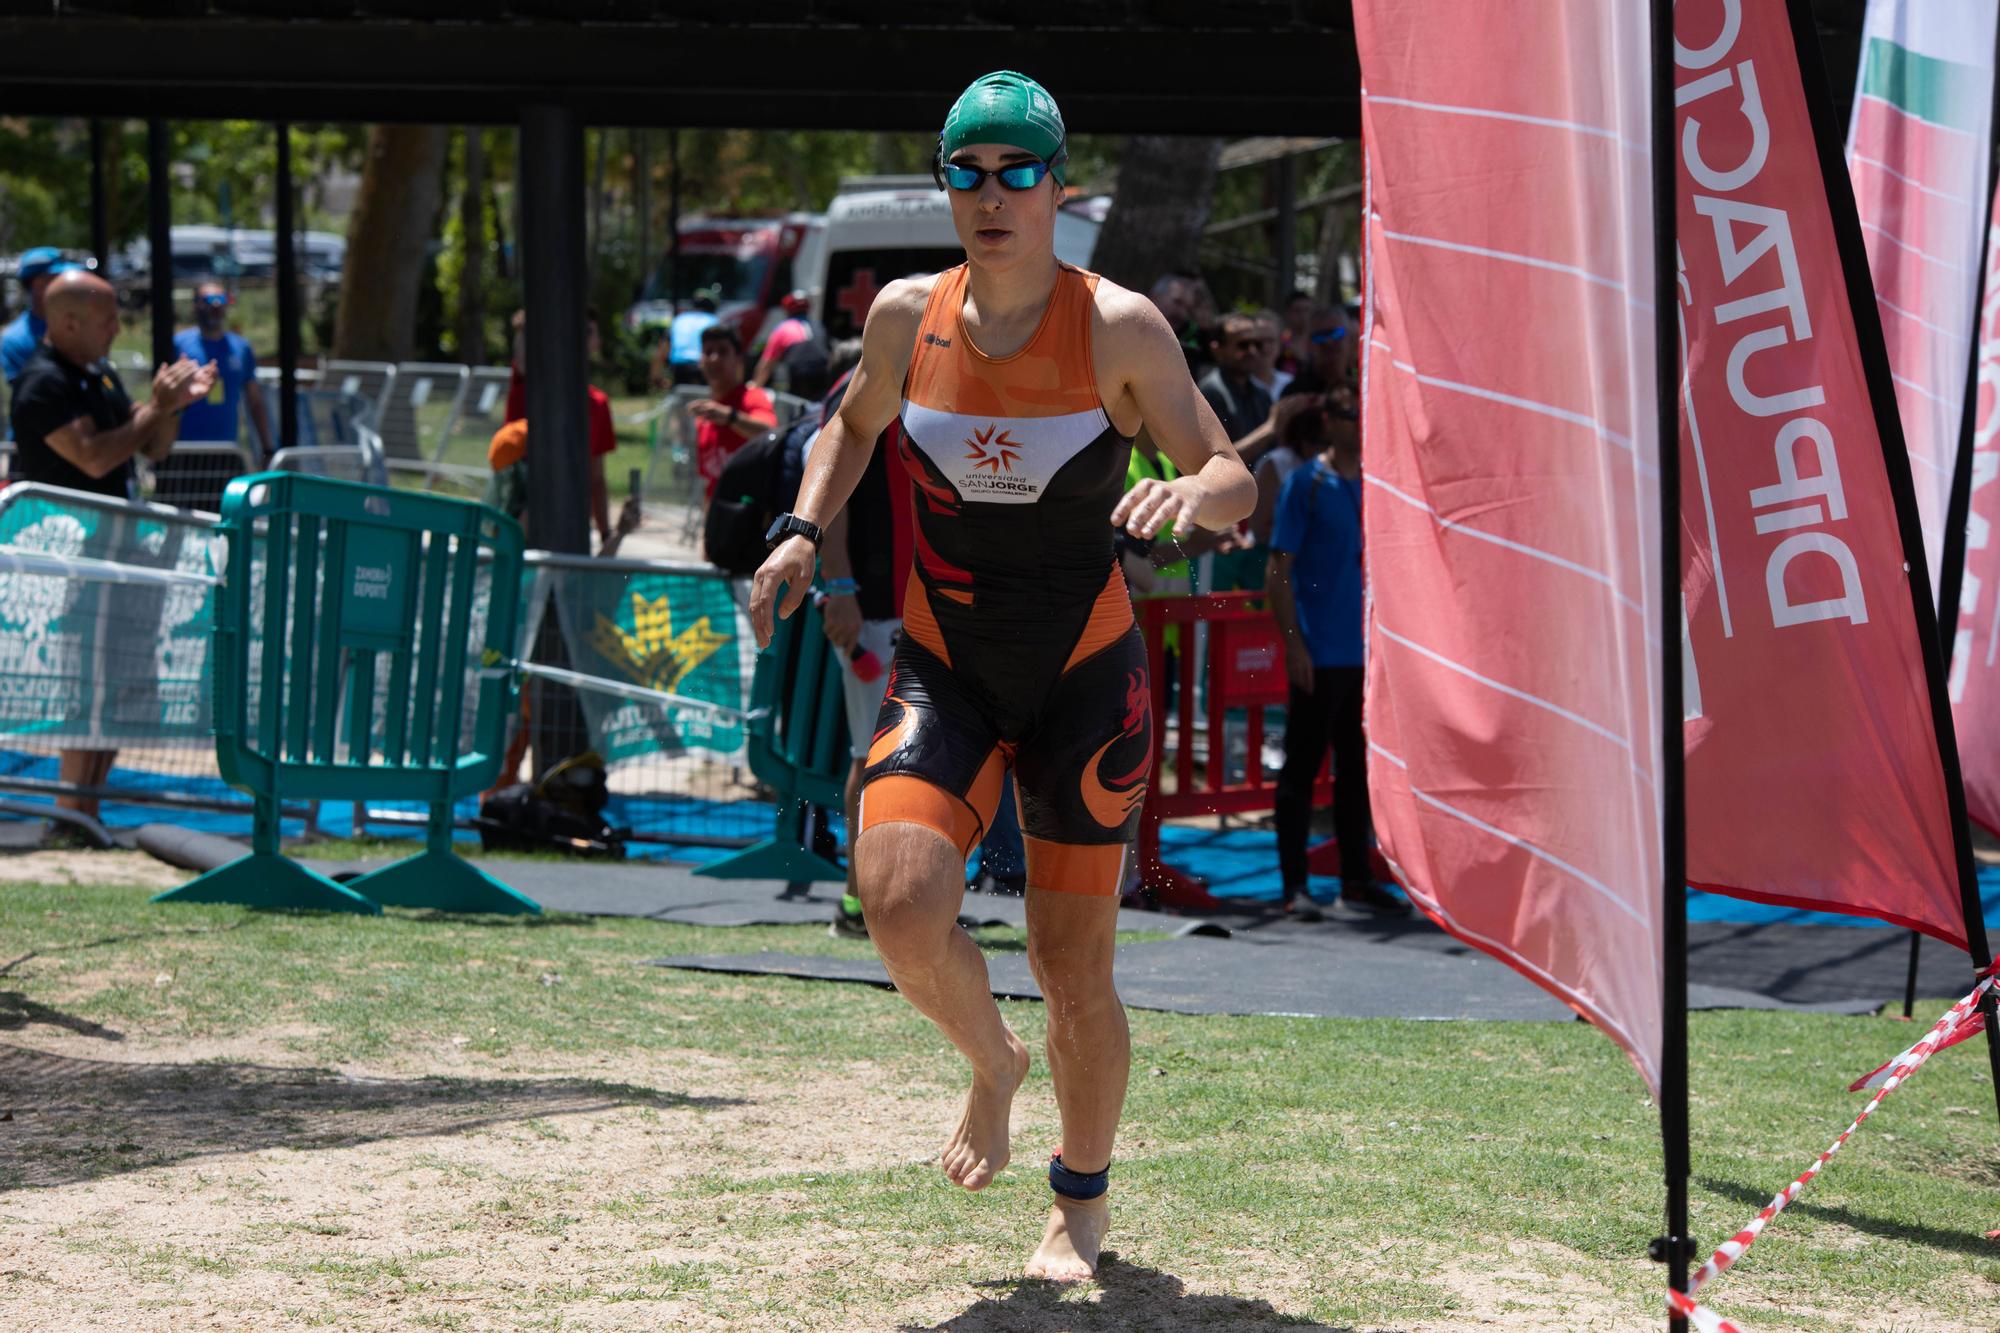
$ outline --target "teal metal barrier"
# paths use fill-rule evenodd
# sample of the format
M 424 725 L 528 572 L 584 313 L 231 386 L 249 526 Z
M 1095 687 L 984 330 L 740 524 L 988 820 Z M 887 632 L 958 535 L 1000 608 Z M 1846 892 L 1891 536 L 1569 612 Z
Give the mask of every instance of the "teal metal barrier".
M 253 851 L 155 899 L 378 913 L 382 904 L 471 912 L 538 913 L 540 906 L 457 856 L 452 848 L 452 803 L 491 784 L 500 765 L 507 720 L 518 705 L 518 681 L 512 662 L 522 569 L 522 532 L 510 518 L 476 503 L 284 472 L 238 478 L 226 489 L 219 528 L 229 545 L 216 611 L 214 680 L 217 763 L 223 778 L 256 798 Z M 280 799 L 428 802 L 428 849 L 342 886 L 285 858 L 279 851 Z M 469 708 L 467 680 L 477 681 Z
M 810 598 L 790 618 L 777 621 L 771 645 L 758 657 L 751 683 L 747 756 L 753 775 L 772 788 L 778 806 L 775 835 L 694 873 L 709 877 L 775 879 L 791 883 L 844 880 L 846 870 L 811 851 L 808 844 L 808 805 L 841 808 L 850 760 L 841 677 L 834 649 L 824 634 L 819 611 Z

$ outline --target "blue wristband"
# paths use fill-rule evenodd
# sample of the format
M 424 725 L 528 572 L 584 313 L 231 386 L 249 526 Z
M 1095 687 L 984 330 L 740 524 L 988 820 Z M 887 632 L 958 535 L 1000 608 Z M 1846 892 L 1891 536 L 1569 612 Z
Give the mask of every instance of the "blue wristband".
M 822 591 L 829 596 L 857 596 L 859 591 L 858 581 L 852 578 L 825 579 L 822 584 Z

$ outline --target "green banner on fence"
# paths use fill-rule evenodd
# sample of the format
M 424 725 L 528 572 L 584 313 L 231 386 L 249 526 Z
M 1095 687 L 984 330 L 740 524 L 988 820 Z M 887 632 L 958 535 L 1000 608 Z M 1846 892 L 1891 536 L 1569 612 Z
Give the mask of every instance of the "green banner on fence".
M 736 588 L 720 575 L 690 570 L 663 571 L 550 562 L 540 568 L 558 608 L 573 671 L 682 697 L 688 704 L 669 704 L 622 699 L 608 691 L 580 690 L 594 742 L 609 765 L 688 750 L 703 750 L 719 761 L 740 762 L 745 741 L 742 718 L 756 649 Z

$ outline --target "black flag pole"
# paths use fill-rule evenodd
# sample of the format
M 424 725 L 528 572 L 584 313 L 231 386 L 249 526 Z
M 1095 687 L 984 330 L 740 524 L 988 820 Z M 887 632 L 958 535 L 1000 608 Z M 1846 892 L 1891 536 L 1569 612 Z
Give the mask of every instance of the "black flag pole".
M 1827 79 L 1808 0 L 1786 0 L 1803 91 L 1813 125 L 1827 201 L 1863 367 L 1899 525 L 1911 600 L 1924 660 L 1930 712 L 1944 780 L 1955 849 L 1963 927 L 1975 970 L 1983 972 L 1992 962 L 1978 890 L 1969 821 L 1939 633 L 1908 457 L 1854 194 L 1845 163 L 1844 138 L 1834 120 Z M 2000 1109 L 2000 1022 L 1996 1022 L 1992 991 L 1982 998 L 1996 1106 Z
M 1937 607 L 1941 650 L 1948 673 L 1953 660 L 1965 566 L 1973 447 L 1977 429 L 1979 376 L 1988 272 L 1987 249 L 1990 244 L 1994 213 L 1993 165 L 1995 136 L 2000 134 L 2000 26 L 1996 26 L 1996 43 L 1987 140 L 1989 175 L 1983 201 L 1979 262 L 1976 268 L 1975 297 L 1967 360 L 1967 369 L 1951 485 L 1944 522 Z M 1913 1014 L 1921 935 L 1913 930 L 1903 1013 L 1906 1018 Z
M 1654 252 L 1655 392 L 1659 493 L 1660 770 L 1659 775 L 1663 924 L 1663 991 L 1659 1099 L 1666 1191 L 1666 1234 L 1654 1243 L 1654 1258 L 1666 1262 L 1670 1288 L 1685 1293 L 1695 1245 L 1688 1233 L 1689 1125 L 1684 765 L 1685 752 L 1682 665 L 1680 514 L 1680 345 L 1677 248 L 1678 161 L 1674 93 L 1673 0 L 1650 0 L 1650 113 Z M 1684 1333 L 1686 1320 L 1671 1312 L 1667 1326 L 1675 1333 Z

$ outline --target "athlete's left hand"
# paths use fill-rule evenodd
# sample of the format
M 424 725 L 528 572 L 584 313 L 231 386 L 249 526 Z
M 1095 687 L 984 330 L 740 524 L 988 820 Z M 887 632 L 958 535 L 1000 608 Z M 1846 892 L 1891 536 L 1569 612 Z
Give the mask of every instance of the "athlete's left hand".
M 1123 496 L 1112 512 L 1110 521 L 1114 527 L 1121 527 L 1136 538 L 1147 540 L 1169 529 L 1175 538 L 1186 536 L 1196 526 L 1196 518 L 1204 497 L 1199 478 L 1184 476 L 1167 482 L 1152 478 L 1143 479 Z

